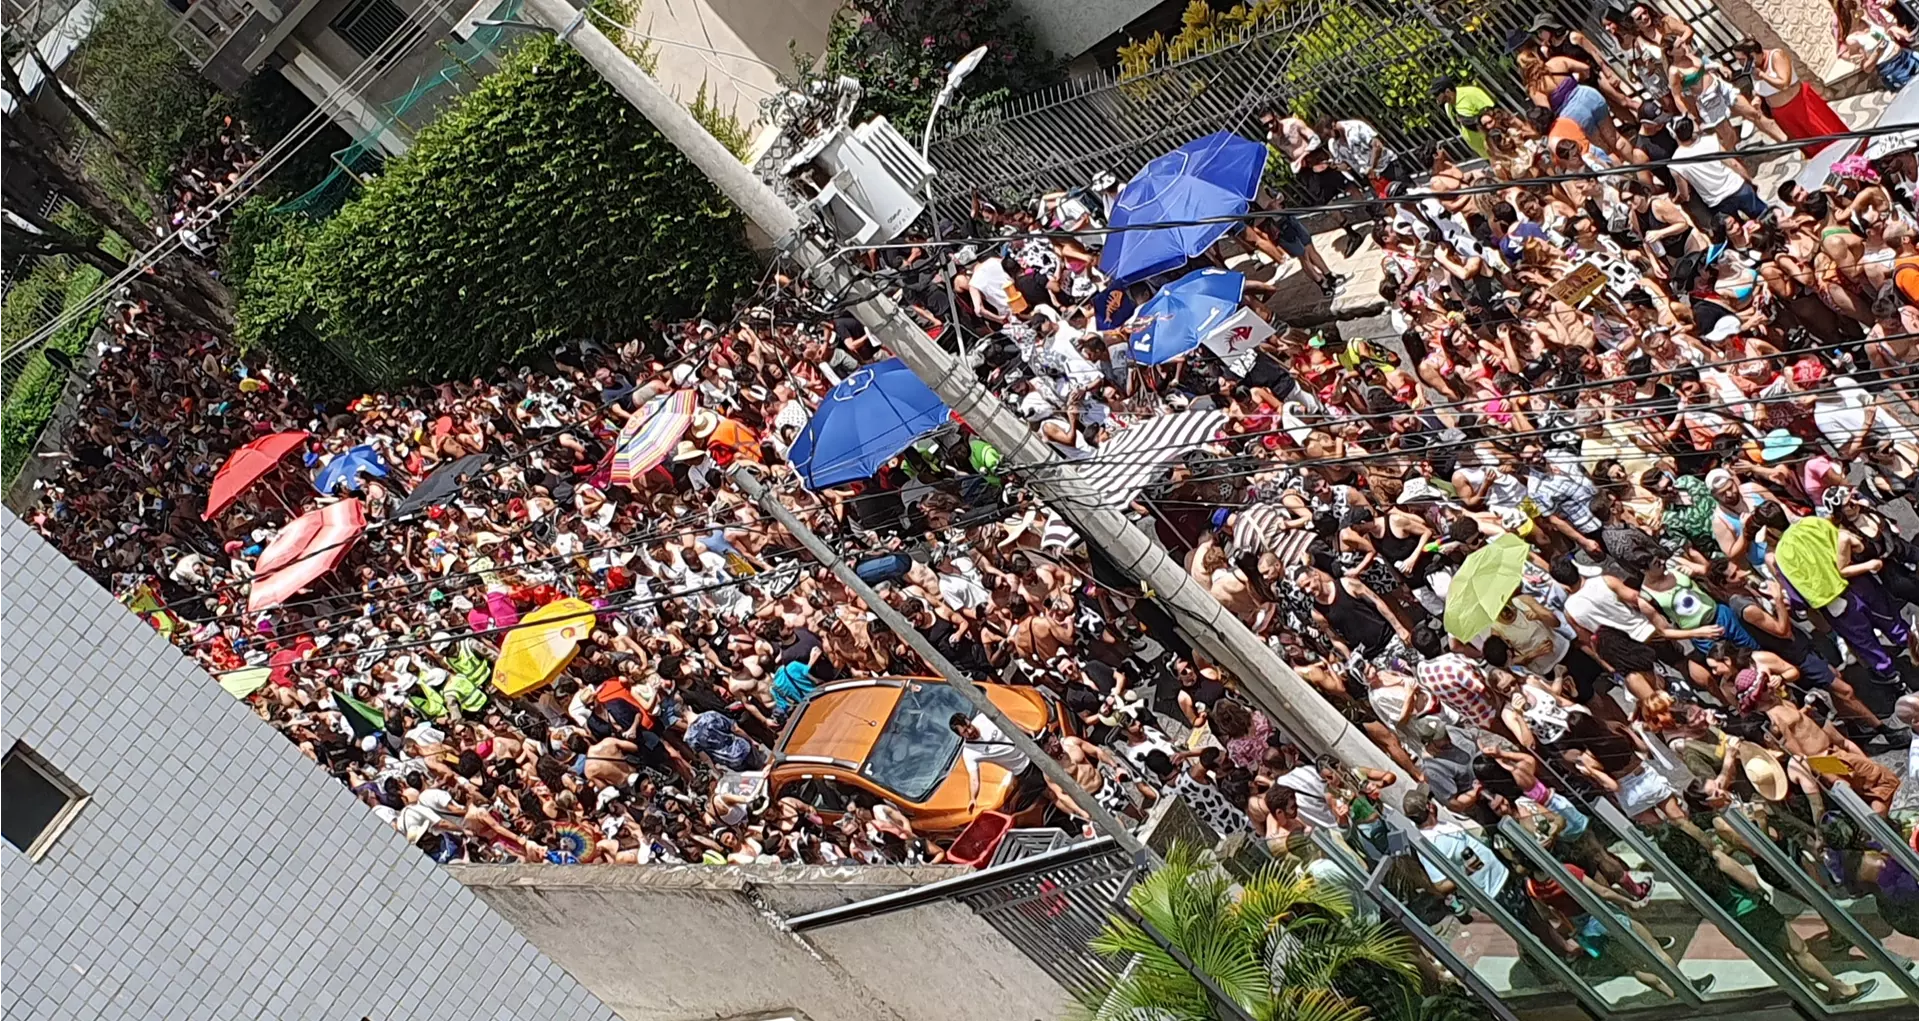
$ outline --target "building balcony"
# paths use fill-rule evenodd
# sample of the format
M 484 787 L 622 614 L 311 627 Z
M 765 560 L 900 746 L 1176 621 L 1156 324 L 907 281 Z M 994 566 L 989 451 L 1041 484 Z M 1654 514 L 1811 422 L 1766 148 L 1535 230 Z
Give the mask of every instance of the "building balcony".
M 262 45 L 273 35 L 276 23 L 294 14 L 298 0 L 289 0 L 284 4 L 271 0 L 166 0 L 165 6 L 178 17 L 170 36 L 200 71 L 222 89 L 239 88 L 265 58 Z

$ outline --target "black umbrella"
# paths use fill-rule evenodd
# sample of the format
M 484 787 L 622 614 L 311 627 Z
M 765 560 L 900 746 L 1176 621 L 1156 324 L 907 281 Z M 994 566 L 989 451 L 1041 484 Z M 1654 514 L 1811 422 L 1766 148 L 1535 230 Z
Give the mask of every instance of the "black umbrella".
M 393 512 L 394 518 L 405 518 L 446 502 L 458 492 L 464 480 L 483 471 L 490 459 L 487 454 L 471 454 L 439 467 L 395 505 Z

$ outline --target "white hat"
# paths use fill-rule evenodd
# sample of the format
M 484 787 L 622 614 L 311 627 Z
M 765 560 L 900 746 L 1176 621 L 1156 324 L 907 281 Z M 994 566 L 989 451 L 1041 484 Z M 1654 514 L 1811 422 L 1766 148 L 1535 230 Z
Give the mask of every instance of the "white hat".
M 400 810 L 395 821 L 396 828 L 401 830 L 410 842 L 416 842 L 429 832 L 437 821 L 432 811 L 417 805 L 407 805 Z
M 1706 473 L 1705 482 L 1710 489 L 1717 488 L 1722 485 L 1735 482 L 1735 476 L 1725 468 L 1716 468 Z
M 1445 500 L 1445 494 L 1436 488 L 1430 479 L 1423 477 L 1417 477 L 1405 482 L 1396 503 L 1402 505 L 1425 500 Z
M 1729 314 L 1721 317 L 1714 324 L 1703 336 L 1704 340 L 1717 342 L 1726 340 L 1741 332 L 1741 326 L 1738 316 Z

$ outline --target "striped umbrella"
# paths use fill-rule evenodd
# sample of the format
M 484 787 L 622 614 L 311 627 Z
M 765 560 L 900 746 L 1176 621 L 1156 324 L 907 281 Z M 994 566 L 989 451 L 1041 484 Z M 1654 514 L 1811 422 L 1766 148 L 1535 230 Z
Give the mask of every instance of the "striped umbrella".
M 643 474 L 660 463 L 672 452 L 691 421 L 695 410 L 696 394 L 691 390 L 679 390 L 652 399 L 626 422 L 616 444 L 612 468 L 612 483 L 618 485 L 631 485 Z
M 1113 435 L 1097 450 L 1091 463 L 1079 468 L 1080 479 L 1092 499 L 1109 506 L 1125 506 L 1172 461 L 1204 445 L 1227 426 L 1226 412 L 1215 410 L 1197 410 L 1164 415 L 1131 424 Z

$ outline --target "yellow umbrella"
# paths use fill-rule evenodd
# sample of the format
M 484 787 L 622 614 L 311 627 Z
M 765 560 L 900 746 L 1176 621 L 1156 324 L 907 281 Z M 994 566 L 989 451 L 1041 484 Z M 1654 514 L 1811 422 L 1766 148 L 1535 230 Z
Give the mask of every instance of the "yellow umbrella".
M 1524 540 L 1512 533 L 1504 533 L 1467 557 L 1449 584 L 1443 619 L 1447 633 L 1465 643 L 1491 628 L 1501 610 L 1505 608 L 1520 584 L 1530 548 Z
M 580 643 L 590 635 L 595 622 L 593 606 L 582 599 L 568 598 L 549 603 L 529 613 L 507 634 L 493 672 L 493 684 L 503 695 L 517 696 L 549 684 L 571 663 Z
M 255 666 L 229 671 L 216 675 L 216 679 L 222 689 L 237 698 L 244 699 L 266 685 L 270 679 L 271 669 L 267 666 Z

